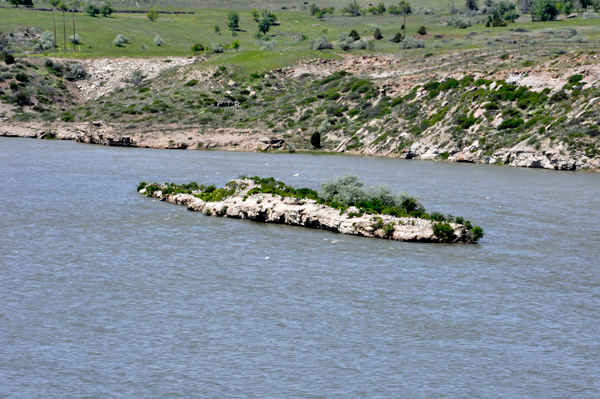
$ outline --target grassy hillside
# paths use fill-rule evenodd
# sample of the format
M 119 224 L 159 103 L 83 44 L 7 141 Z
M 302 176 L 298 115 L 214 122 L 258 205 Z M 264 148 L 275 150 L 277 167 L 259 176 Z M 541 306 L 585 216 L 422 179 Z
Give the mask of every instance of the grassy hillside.
M 62 55 L 74 58 L 134 56 L 134 57 L 191 55 L 190 48 L 194 43 L 231 45 L 234 39 L 241 43 L 240 53 L 260 50 L 254 39 L 256 24 L 247 9 L 238 10 L 241 18 L 240 30 L 235 38 L 227 29 L 227 14 L 231 10 L 194 8 L 194 15 L 161 14 L 157 21 L 151 22 L 142 14 L 114 14 L 110 18 L 88 16 L 82 13 L 76 14 L 77 33 L 81 36 L 83 44 L 77 47 L 78 52 Z M 560 30 L 574 27 L 592 42 L 600 38 L 600 30 L 597 20 L 584 20 L 580 17 L 553 22 L 536 23 L 526 22 L 528 18 L 522 18 L 525 22 L 509 23 L 507 27 L 487 28 L 482 23 L 466 29 L 458 29 L 445 24 L 452 16 L 444 11 L 430 15 L 410 15 L 407 20 L 407 34 L 415 36 L 420 26 L 426 26 L 428 35 L 420 36 L 425 42 L 425 49 L 419 50 L 425 53 L 435 53 L 466 49 L 483 49 L 501 46 L 527 47 L 533 38 L 538 46 L 550 46 L 560 40 L 546 33 L 546 29 Z M 338 12 L 321 20 L 302 10 L 278 10 L 276 14 L 281 25 L 273 27 L 269 34 L 278 37 L 274 54 L 265 56 L 285 57 L 291 63 L 305 56 L 301 51 L 309 50 L 309 40 L 297 42 L 292 41 L 292 35 L 303 34 L 309 38 L 326 37 L 333 43 L 341 33 L 356 29 L 363 38 L 372 39 L 374 28 L 379 26 L 385 39 L 375 41 L 375 52 L 398 52 L 398 44 L 388 41 L 401 28 L 402 17 L 387 14 L 356 17 L 343 16 Z M 10 8 L 0 8 L 0 31 L 8 32 L 19 28 L 38 26 L 43 30 L 53 31 L 53 14 L 48 12 L 32 11 Z M 130 37 L 130 42 L 122 47 L 112 47 L 112 42 L 118 33 Z M 64 41 L 62 15 L 57 14 L 58 45 L 63 46 Z M 66 17 L 66 36 L 73 34 L 72 15 Z M 155 35 L 160 35 L 166 44 L 160 47 L 153 45 Z M 368 53 L 368 50 L 352 50 L 351 53 Z M 214 26 L 220 26 L 221 34 L 215 34 Z M 513 32 L 517 28 L 525 29 L 531 32 Z M 485 16 L 472 17 L 484 21 Z M 21 48 L 20 51 L 28 51 L 32 48 Z M 335 52 L 344 53 L 336 47 Z

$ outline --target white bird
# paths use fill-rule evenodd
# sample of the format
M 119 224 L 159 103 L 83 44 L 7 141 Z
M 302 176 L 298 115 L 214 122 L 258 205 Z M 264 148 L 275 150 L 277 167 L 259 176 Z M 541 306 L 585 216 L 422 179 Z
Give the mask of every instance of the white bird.
M 268 163 L 265 163 L 265 165 L 268 165 Z
M 265 260 L 269 260 L 271 258 L 267 256 L 266 258 L 265 256 Z
M 294 177 L 298 177 L 300 175 L 298 173 L 293 175 Z
M 489 197 L 486 197 L 486 199 L 489 199 Z

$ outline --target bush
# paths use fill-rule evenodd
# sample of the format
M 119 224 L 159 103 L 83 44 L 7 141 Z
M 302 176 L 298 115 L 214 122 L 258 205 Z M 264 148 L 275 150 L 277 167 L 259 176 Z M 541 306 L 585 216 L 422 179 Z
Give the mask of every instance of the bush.
M 506 22 L 502 19 L 496 18 L 491 22 L 491 26 L 494 27 L 505 27 L 507 26 Z
M 516 128 L 524 124 L 524 120 L 521 118 L 511 118 L 504 120 L 498 127 L 499 130 L 512 129 Z
M 81 80 L 87 78 L 88 75 L 87 71 L 83 65 L 79 63 L 70 63 L 66 68 L 64 73 L 66 78 L 71 81 L 77 80 Z
M 113 45 L 118 47 L 122 47 L 124 43 L 128 43 L 130 41 L 122 34 L 120 34 L 116 36 L 116 37 L 113 41 Z
M 435 40 L 432 45 L 432 48 L 441 48 L 442 46 L 442 42 L 438 40 Z
M 570 76 L 568 79 L 568 83 L 573 85 L 583 80 L 583 76 L 579 74 L 577 74 Z
M 15 61 L 15 59 L 13 55 L 7 52 L 3 52 L 1 55 L 4 62 L 8 65 L 10 65 L 14 63 Z
M 224 52 L 224 48 L 221 44 L 217 43 L 211 43 L 209 47 L 209 50 L 214 53 L 222 53 Z
M 41 37 L 38 43 L 35 44 L 34 49 L 35 50 L 44 50 L 53 49 L 55 46 L 55 39 L 54 35 L 50 32 L 48 31 L 44 31 L 46 32 L 43 32 Z
M 81 44 L 81 39 L 79 35 L 79 34 L 75 33 L 77 34 L 69 36 L 69 41 L 73 44 Z
M 265 39 L 258 40 L 254 43 L 258 46 L 260 46 L 262 51 L 270 51 L 274 49 L 276 45 L 277 44 L 275 39 L 269 40 L 264 40 L 268 37 L 266 36 L 265 35 Z
M 417 39 L 412 36 L 407 36 L 405 39 L 400 42 L 399 47 L 401 49 L 409 49 L 424 48 L 425 44 L 424 40 L 420 39 Z
M 448 26 L 452 26 L 456 28 L 463 29 L 465 29 L 472 26 L 473 24 L 473 20 L 471 19 L 466 18 L 462 17 L 453 17 L 447 24 Z
M 349 34 L 350 38 L 351 36 L 354 41 L 360 40 L 360 37 L 358 33 L 354 28 Z
M 204 46 L 202 44 L 198 43 L 191 46 L 191 51 L 195 53 L 202 52 L 204 51 Z
M 318 132 L 314 132 L 311 136 L 311 145 L 316 148 L 319 149 L 321 148 L 321 134 Z
M 330 179 L 321 184 L 319 193 L 319 197 L 326 201 L 335 201 L 345 205 L 353 205 L 366 198 L 363 188 L 364 184 L 359 179 L 356 175 L 347 174 L 347 175 L 333 179 Z
M 129 79 L 128 80 L 129 83 L 135 86 L 136 86 L 140 85 L 144 78 L 146 77 L 141 70 L 136 70 L 134 71 L 133 71 Z
M 401 33 L 399 32 L 397 32 L 391 40 L 391 41 L 395 43 L 399 43 L 401 42 L 403 37 Z
M 564 90 L 560 90 L 551 96 L 549 100 L 549 103 L 552 104 L 568 99 L 568 95 Z
M 383 226 L 383 235 L 386 237 L 388 237 L 392 235 L 394 231 L 394 224 L 395 223 L 391 222 L 386 224 Z
M 323 38 L 311 39 L 309 43 L 311 49 L 316 50 L 318 50 L 333 49 L 333 45 L 330 43 L 326 37 L 321 37 Z
M 365 39 L 361 39 L 353 43 L 352 44 L 351 48 L 354 49 L 367 49 L 368 45 L 368 43 Z
M 331 124 L 328 119 L 324 119 L 319 126 L 318 131 L 319 134 L 322 135 L 326 134 L 331 128 Z M 320 148 L 320 144 L 319 146 L 315 146 L 319 148 Z M 311 139 L 311 144 L 312 142 L 312 137 Z
M 478 226 L 475 226 L 471 229 L 467 230 L 467 238 L 468 242 L 475 243 L 480 239 L 484 237 L 484 232 L 482 228 Z
M 21 72 L 17 72 L 15 76 L 15 79 L 20 82 L 27 83 L 29 80 L 29 76 Z
M 432 224 L 432 228 L 435 236 L 443 242 L 446 243 L 453 241 L 455 237 L 454 230 L 451 225 L 447 222 L 438 222 Z
M 361 11 L 360 6 L 353 2 L 350 2 L 347 6 L 342 9 L 343 14 L 347 13 L 351 15 L 352 16 L 359 16 L 361 15 Z
M 421 26 L 418 30 L 418 34 L 421 35 L 427 35 L 427 31 L 425 26 Z
M 154 39 L 154 45 L 157 46 L 163 46 L 164 44 L 164 40 L 157 34 Z
M 403 191 L 397 194 L 394 198 L 394 206 L 400 207 L 410 213 L 416 211 L 425 212 L 425 208 L 418 197 Z
M 341 50 L 346 51 L 350 50 L 352 48 L 352 44 L 355 40 L 354 38 L 347 33 L 341 33 L 338 38 L 338 46 Z
M 582 19 L 595 19 L 599 18 L 599 17 L 594 11 L 593 7 L 590 5 L 588 5 L 585 12 L 584 13 L 583 12 Z
M 159 13 L 153 10 L 149 10 L 146 15 L 149 20 L 153 22 L 157 20 L 159 17 Z

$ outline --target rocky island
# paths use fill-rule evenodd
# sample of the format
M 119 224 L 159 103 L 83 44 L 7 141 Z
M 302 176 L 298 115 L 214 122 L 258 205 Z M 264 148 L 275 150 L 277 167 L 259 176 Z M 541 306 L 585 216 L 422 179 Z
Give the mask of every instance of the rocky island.
M 180 185 L 169 183 L 140 183 L 138 190 L 141 194 L 179 205 L 187 206 L 188 210 L 201 212 L 205 215 L 241 219 L 247 219 L 259 222 L 323 229 L 345 234 L 402 241 L 442 243 L 477 243 L 484 234 L 483 229 L 459 217 L 445 216 L 437 212 L 427 213 L 417 197 L 404 192 L 393 196 L 388 186 L 371 187 L 364 189 L 357 176 L 347 175 L 323 182 L 320 192 L 305 188 L 296 189 L 274 179 L 242 176 L 227 183 L 225 187 L 218 189 L 214 186 L 206 186 L 195 183 Z

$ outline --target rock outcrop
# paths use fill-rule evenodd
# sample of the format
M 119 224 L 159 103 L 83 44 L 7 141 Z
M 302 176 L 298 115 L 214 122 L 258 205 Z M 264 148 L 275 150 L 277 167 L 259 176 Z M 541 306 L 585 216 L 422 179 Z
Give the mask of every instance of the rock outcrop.
M 141 189 L 140 193 L 174 204 L 186 206 L 188 210 L 204 213 L 204 215 L 240 219 L 247 219 L 258 222 L 284 224 L 294 226 L 322 229 L 344 234 L 401 241 L 438 243 L 444 241 L 433 233 L 433 222 L 423 219 L 411 217 L 396 217 L 389 215 L 374 215 L 360 214 L 358 208 L 350 207 L 344 212 L 309 199 L 300 199 L 292 197 L 282 197 L 273 194 L 261 193 L 248 195 L 248 191 L 257 186 L 251 180 L 239 181 L 246 184 L 246 188 L 219 202 L 206 202 L 192 194 L 163 195 L 161 190 L 146 194 L 146 189 Z M 464 243 L 468 241 L 463 225 L 455 223 L 450 223 L 454 233 L 453 239 L 446 242 Z

